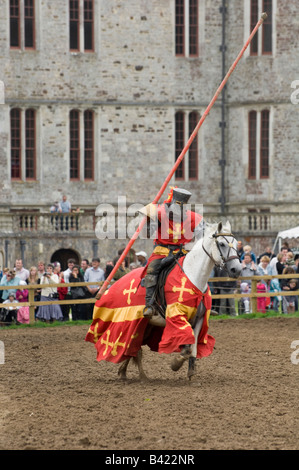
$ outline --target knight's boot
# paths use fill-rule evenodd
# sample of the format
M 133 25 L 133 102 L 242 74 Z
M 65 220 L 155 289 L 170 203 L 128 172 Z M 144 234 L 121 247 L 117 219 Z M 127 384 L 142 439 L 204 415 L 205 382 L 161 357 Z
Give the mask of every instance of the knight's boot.
M 145 307 L 142 315 L 146 318 L 151 319 L 155 313 L 154 302 L 154 296 L 156 287 L 158 280 L 158 276 L 162 259 L 157 259 L 152 261 L 149 265 L 147 269 L 147 273 L 144 279 L 144 287 L 146 288 L 145 303 Z
M 154 310 L 152 306 L 146 306 L 143 311 L 143 314 L 144 318 L 151 319 L 154 314 Z
M 143 316 L 148 319 L 151 319 L 152 317 L 155 313 L 155 309 L 153 303 L 153 299 L 155 288 L 155 284 L 149 286 L 148 284 L 153 282 L 153 277 L 155 276 L 149 276 L 150 279 L 148 281 L 145 277 L 146 296 L 145 294 L 145 307 L 143 311 Z

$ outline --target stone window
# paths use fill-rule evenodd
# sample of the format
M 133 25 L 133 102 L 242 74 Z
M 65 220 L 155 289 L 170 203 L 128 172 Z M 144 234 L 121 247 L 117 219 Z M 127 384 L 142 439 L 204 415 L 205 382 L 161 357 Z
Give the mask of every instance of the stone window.
M 272 55 L 273 50 L 273 30 L 272 17 L 273 7 L 272 3 L 275 3 L 271 0 L 250 0 L 250 32 L 254 28 L 260 17 L 262 12 L 266 12 L 268 16 L 259 30 L 255 35 L 252 40 L 250 46 L 250 56 L 259 55 Z
M 20 48 L 29 49 L 35 49 L 35 5 L 34 0 L 10 0 L 10 47 L 20 49 Z
M 78 110 L 72 110 L 70 113 L 70 179 L 75 180 L 79 179 L 80 175 L 80 118 L 79 120 L 80 114 Z
M 198 56 L 199 48 L 199 11 L 198 0 L 175 0 L 175 54 L 178 56 L 185 56 L 194 57 Z
M 23 180 L 25 181 L 36 180 L 36 113 L 34 109 L 30 109 L 22 110 L 18 108 L 12 108 L 10 114 L 10 131 L 11 139 L 10 143 L 11 151 L 11 157 L 10 161 L 11 167 L 11 179 L 16 180 Z
M 94 51 L 94 0 L 69 0 L 69 32 L 70 50 L 78 52 L 89 52 Z
M 269 178 L 269 166 L 270 144 L 270 112 L 267 108 L 261 111 L 257 111 L 253 110 L 249 112 L 248 119 L 248 179 L 262 179 Z
M 90 110 L 81 111 L 77 110 L 70 110 L 70 117 L 69 127 L 70 131 L 70 179 L 75 180 L 94 181 L 94 112 Z M 83 141 L 83 148 L 79 143 Z
M 199 120 L 199 113 L 196 111 L 189 112 L 179 111 L 175 115 L 175 162 L 180 155 L 185 145 L 195 128 Z M 184 158 L 178 167 L 175 173 L 175 180 L 185 180 L 187 175 L 187 180 L 198 180 L 198 137 L 196 135 L 187 152 Z

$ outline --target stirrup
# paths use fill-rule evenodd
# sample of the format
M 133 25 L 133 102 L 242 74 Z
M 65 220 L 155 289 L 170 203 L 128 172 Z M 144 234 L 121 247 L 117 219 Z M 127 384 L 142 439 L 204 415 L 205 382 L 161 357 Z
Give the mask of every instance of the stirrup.
M 146 306 L 143 311 L 143 315 L 145 319 L 146 318 L 151 319 L 155 312 L 155 309 L 151 306 Z

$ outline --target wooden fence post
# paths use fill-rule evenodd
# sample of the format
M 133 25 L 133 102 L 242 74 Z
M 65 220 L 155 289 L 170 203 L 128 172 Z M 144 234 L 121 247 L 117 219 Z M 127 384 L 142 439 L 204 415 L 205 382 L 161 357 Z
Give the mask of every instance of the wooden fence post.
M 30 302 L 29 309 L 29 322 L 30 324 L 34 324 L 35 320 L 35 306 L 33 305 L 34 303 L 34 295 L 35 291 L 32 287 L 31 289 L 28 289 L 29 293 L 28 298 L 29 304 Z
M 258 281 L 253 278 L 252 277 L 251 286 L 251 293 L 255 295 L 251 298 L 251 311 L 252 313 L 256 313 L 257 311 L 257 296 L 256 298 L 257 290 L 257 283 Z

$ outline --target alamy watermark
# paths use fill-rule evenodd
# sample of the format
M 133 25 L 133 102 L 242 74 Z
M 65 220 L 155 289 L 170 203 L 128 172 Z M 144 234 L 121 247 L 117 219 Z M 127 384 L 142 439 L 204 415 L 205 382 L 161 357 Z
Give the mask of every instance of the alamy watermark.
M 0 365 L 5 363 L 5 351 L 4 342 L 2 341 L 0 341 Z
M 296 90 L 291 93 L 291 97 L 290 97 L 292 105 L 293 104 L 299 104 L 299 80 L 293 80 L 291 84 L 291 88 L 295 89 Z
M 126 196 L 118 196 L 117 205 L 103 203 L 97 206 L 95 213 L 96 218 L 98 219 L 95 228 L 96 237 L 101 240 L 108 239 L 112 240 L 119 239 L 117 240 L 132 238 L 139 226 L 146 213 L 148 217 L 148 222 L 138 235 L 138 239 L 154 239 L 156 235 L 156 231 L 158 226 L 157 211 L 158 206 L 154 204 L 146 206 L 139 203 L 127 204 Z M 181 224 L 175 220 L 171 225 L 167 221 L 160 226 L 162 239 L 180 238 L 181 235 L 188 239 L 193 239 L 193 234 L 191 224 L 187 222 L 181 228 Z M 184 211 L 193 211 L 203 216 L 203 204 L 184 204 Z
M 296 350 L 291 354 L 291 360 L 292 364 L 297 365 L 299 364 L 299 340 L 294 340 L 291 344 L 291 348 Z

